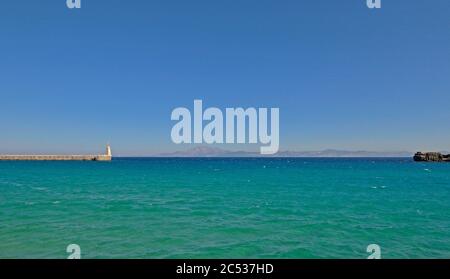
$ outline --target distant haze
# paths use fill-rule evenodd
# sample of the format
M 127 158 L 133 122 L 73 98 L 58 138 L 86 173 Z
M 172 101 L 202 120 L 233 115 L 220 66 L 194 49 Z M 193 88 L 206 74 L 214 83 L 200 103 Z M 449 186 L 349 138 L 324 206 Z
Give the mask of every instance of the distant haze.
M 281 151 L 274 155 L 268 156 L 269 157 L 411 157 L 414 153 L 405 151 L 393 152 L 383 152 L 361 151 L 353 151 L 333 150 L 316 151 Z M 233 151 L 205 146 L 197 147 L 183 151 L 179 151 L 170 153 L 162 153 L 156 154 L 153 156 L 170 157 L 262 157 L 258 152 Z

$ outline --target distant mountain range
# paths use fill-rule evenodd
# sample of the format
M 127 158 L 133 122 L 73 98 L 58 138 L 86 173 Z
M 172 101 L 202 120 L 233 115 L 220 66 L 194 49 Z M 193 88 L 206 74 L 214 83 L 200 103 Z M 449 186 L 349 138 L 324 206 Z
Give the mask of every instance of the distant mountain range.
M 414 156 L 412 152 L 405 151 L 391 152 L 356 151 L 349 151 L 329 149 L 321 151 L 281 151 L 274 155 L 266 156 L 268 155 L 261 155 L 257 152 L 235 151 L 231 151 L 213 147 L 201 146 L 184 151 L 180 151 L 169 153 L 164 153 L 158 154 L 155 156 L 168 157 L 409 157 Z

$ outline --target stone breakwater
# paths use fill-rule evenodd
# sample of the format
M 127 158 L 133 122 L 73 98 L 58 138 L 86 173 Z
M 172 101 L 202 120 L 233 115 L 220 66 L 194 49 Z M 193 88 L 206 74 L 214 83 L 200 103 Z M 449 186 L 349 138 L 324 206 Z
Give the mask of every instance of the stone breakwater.
M 98 155 L 0 155 L 0 161 L 112 161 L 112 156 L 111 149 L 109 145 L 107 145 L 106 150 L 106 154 Z
M 450 162 L 450 154 L 448 155 L 444 155 L 440 153 L 436 152 L 418 152 L 413 156 L 414 161 L 421 162 Z
M 112 157 L 105 155 L 0 155 L 0 161 L 111 161 Z

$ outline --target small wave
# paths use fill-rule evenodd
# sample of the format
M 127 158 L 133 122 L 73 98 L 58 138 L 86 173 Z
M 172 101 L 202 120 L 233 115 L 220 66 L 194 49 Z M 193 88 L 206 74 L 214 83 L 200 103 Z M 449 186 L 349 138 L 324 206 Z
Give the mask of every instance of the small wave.
M 47 191 L 48 189 L 49 188 L 41 187 L 30 187 L 31 189 L 39 191 Z

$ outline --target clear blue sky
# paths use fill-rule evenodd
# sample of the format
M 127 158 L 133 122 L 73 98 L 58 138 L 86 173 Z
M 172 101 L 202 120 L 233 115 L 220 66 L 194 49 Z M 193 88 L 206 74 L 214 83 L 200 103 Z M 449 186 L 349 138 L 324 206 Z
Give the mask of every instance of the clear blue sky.
M 45 153 L 100 152 L 106 142 L 110 140 L 116 155 L 143 155 L 180 149 L 170 141 L 171 109 L 181 106 L 192 107 L 194 98 L 203 99 L 205 106 L 230 107 L 280 107 L 282 150 L 314 150 L 330 148 L 354 150 L 450 150 L 450 0 L 383 0 L 382 10 L 368 10 L 364 0 L 248 0 L 236 1 L 214 0 L 127 0 L 82 0 L 83 7 L 79 10 L 67 10 L 64 0 L 1 0 L 0 10 L 0 153 Z

